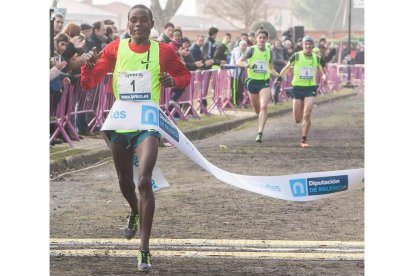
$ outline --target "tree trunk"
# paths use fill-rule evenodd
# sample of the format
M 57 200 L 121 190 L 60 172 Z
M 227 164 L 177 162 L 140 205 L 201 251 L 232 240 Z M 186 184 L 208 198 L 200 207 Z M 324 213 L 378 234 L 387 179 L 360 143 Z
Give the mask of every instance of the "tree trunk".
M 164 9 L 162 9 L 159 0 L 151 0 L 151 4 L 150 8 L 153 14 L 155 24 L 154 28 L 160 33 L 162 33 L 164 28 L 164 25 L 171 20 L 171 19 L 175 14 L 181 5 L 183 1 L 184 0 L 168 0 Z

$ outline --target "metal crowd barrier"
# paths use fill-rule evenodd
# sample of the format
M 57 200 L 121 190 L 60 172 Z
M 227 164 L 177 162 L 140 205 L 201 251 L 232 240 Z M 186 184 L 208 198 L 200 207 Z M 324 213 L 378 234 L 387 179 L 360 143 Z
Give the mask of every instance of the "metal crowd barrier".
M 75 76 L 74 84 L 65 85 L 59 102 L 55 110 L 50 110 L 51 119 L 50 124 L 56 127 L 50 137 L 50 143 L 60 135 L 73 147 L 72 140 L 79 141 L 79 136 L 72 122 L 73 119 L 82 114 L 89 118 L 87 125 L 90 132 L 100 129 L 115 100 L 112 88 L 112 73 L 109 73 L 95 88 L 86 91 L 80 87 L 79 76 Z M 221 114 L 225 113 L 227 108 L 236 111 L 236 109 L 232 102 L 232 89 L 230 69 L 213 69 L 209 70 L 191 72 L 191 79 L 190 83 L 181 96 L 176 102 L 171 102 L 172 92 L 170 88 L 162 88 L 160 100 L 160 106 L 167 115 L 174 121 L 177 114 L 181 120 L 186 120 L 191 117 L 199 118 L 200 114 L 210 115 L 215 108 Z M 342 85 L 347 79 L 343 71 L 346 66 L 328 63 L 326 67 L 328 83 L 323 83 L 318 72 L 317 78 L 319 94 L 325 94 L 340 90 Z M 364 86 L 364 65 L 351 65 L 351 82 L 362 90 Z M 290 101 L 289 92 L 292 88 L 292 69 L 280 84 L 279 101 Z M 250 107 L 248 92 L 244 86 L 243 97 L 240 105 L 244 107 Z M 210 101 L 210 105 L 205 105 L 206 101 Z M 243 83 L 247 75 L 243 75 Z

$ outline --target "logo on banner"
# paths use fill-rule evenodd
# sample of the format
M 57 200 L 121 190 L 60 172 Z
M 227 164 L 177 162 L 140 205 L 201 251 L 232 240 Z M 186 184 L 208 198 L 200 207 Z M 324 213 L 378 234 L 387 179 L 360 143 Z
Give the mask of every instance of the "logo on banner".
M 306 179 L 294 179 L 289 181 L 292 193 L 292 194 L 294 197 L 298 197 L 307 196 L 307 186 Z
M 159 124 L 159 118 L 158 113 L 159 115 L 159 110 L 156 108 L 151 106 L 143 105 L 142 108 L 141 124 L 153 125 L 158 126 Z
M 109 115 L 111 119 L 125 119 L 126 117 L 126 111 L 122 110 L 121 111 L 117 110 L 111 110 Z
M 155 107 L 151 106 L 143 105 L 142 108 L 142 112 L 141 123 L 143 124 L 159 126 L 162 129 L 172 138 L 178 142 L 179 142 L 179 133 L 176 127 L 169 121 L 167 117 L 162 111 Z
M 274 192 L 281 192 L 281 188 L 277 185 L 270 184 L 266 184 L 265 187 L 268 190 Z
M 331 193 L 340 192 L 348 189 L 348 175 L 341 175 L 339 176 L 334 176 L 320 177 L 304 179 L 294 179 L 289 181 L 293 197 L 296 197 L 327 194 Z

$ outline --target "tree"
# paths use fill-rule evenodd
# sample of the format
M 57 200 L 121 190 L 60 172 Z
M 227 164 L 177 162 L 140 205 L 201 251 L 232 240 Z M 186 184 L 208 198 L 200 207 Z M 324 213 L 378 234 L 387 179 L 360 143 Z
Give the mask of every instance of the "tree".
M 257 31 L 262 25 L 263 27 L 263 29 L 267 31 L 269 35 L 269 40 L 272 40 L 276 38 L 277 37 L 277 33 L 275 28 L 274 27 L 270 22 L 266 21 L 261 21 L 256 23 L 252 26 L 252 30 L 255 31 Z
M 210 0 L 208 4 L 206 4 L 205 8 L 204 13 L 212 15 L 222 19 L 241 31 L 248 31 L 252 25 L 256 21 L 264 16 L 264 0 L 234 0 L 230 1 L 218 0 Z
M 330 1 L 322 0 L 292 0 L 292 9 L 293 15 L 303 21 L 305 25 L 305 29 L 308 28 L 312 29 L 329 31 L 334 30 L 348 30 L 348 15 L 349 1 L 353 0 L 328 0 Z M 353 29 L 362 30 L 364 29 L 364 9 L 351 9 L 351 24 Z M 345 20 L 345 26 L 343 26 L 343 19 L 345 6 L 346 7 Z
M 175 14 L 180 7 L 183 1 L 184 0 L 168 0 L 164 9 L 161 8 L 160 1 L 158 0 L 151 0 L 151 3 L 150 8 L 153 14 L 153 15 L 155 22 L 155 29 L 161 33 L 163 30 L 165 24 L 170 21 L 170 20 Z

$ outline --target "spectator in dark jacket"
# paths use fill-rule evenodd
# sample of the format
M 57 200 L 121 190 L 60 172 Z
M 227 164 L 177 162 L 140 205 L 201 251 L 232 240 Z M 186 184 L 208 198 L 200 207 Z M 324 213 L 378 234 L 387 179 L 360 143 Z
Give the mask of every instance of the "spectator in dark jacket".
M 194 42 L 189 49 L 189 51 L 193 60 L 196 61 L 204 61 L 202 53 L 202 50 L 201 50 L 205 40 L 205 38 L 203 35 L 199 34 Z
M 208 32 L 209 36 L 207 40 L 204 44 L 202 48 L 202 53 L 205 65 L 205 69 L 211 69 L 213 65 L 220 65 L 220 60 L 214 59 L 214 55 L 216 50 L 215 39 L 219 30 L 215 27 L 211 27 Z
M 284 51 L 282 45 L 281 40 L 277 39 L 275 39 L 273 43 L 273 47 L 271 48 L 272 62 L 274 69 L 278 72 L 279 72 L 283 69 L 286 64 L 284 57 Z M 272 97 L 272 101 L 275 105 L 278 101 L 278 95 L 280 90 L 280 86 L 281 78 L 279 77 L 277 78 L 277 82 L 274 82 L 275 77 L 272 77 L 272 81 L 273 85 L 271 91 Z
M 106 30 L 102 21 L 98 21 L 98 22 L 93 23 L 93 31 L 91 36 L 89 40 L 86 42 L 88 51 L 91 51 L 95 46 L 98 54 L 107 44 L 107 38 L 105 35 Z
M 159 36 L 158 41 L 163 42 L 169 44 L 171 41 L 173 35 L 173 31 L 175 27 L 173 23 L 169 22 L 165 24 L 164 28 L 164 32 Z
M 226 33 L 224 37 L 221 45 L 217 47 L 216 51 L 214 55 L 214 59 L 216 59 L 220 61 L 220 65 L 228 63 L 227 62 L 227 57 L 230 51 L 228 46 L 231 40 L 231 34 L 227 33 Z

